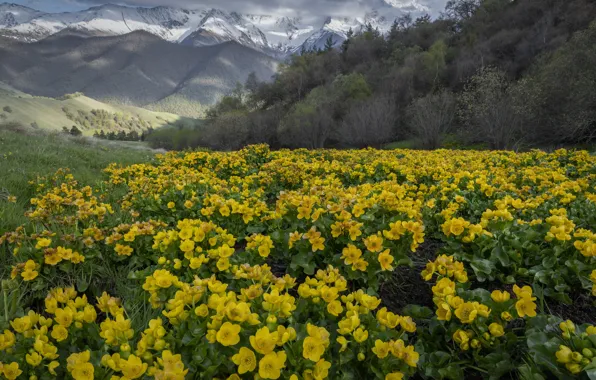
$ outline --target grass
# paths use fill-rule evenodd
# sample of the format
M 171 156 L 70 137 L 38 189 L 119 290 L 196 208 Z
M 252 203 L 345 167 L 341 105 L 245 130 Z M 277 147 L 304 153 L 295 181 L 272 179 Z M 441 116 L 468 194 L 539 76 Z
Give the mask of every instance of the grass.
M 86 185 L 95 185 L 105 177 L 102 171 L 108 164 L 114 162 L 127 165 L 149 161 L 153 159 L 155 152 L 142 143 L 124 143 L 83 138 L 73 138 L 59 134 L 11 130 L 0 124 L 0 234 L 13 230 L 18 226 L 26 222 L 24 214 L 29 208 L 29 201 L 34 195 L 33 188 L 28 182 L 40 176 L 51 175 L 61 168 L 68 168 L 79 182 Z M 10 195 L 18 197 L 16 203 L 12 203 L 7 200 Z

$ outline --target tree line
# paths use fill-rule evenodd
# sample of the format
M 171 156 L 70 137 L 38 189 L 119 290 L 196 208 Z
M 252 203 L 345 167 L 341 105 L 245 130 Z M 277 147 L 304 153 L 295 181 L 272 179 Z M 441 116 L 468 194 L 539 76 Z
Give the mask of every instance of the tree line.
M 494 149 L 508 149 L 541 146 L 594 143 L 596 139 L 596 3 L 590 0 L 449 0 L 442 15 L 434 20 L 427 16 L 415 18 L 405 15 L 396 20 L 388 35 L 369 26 L 353 34 L 340 46 L 333 46 L 331 39 L 324 49 L 295 55 L 282 65 L 272 81 L 260 84 L 253 75 L 233 93 L 223 98 L 207 112 L 207 125 L 193 130 L 193 145 L 222 149 L 236 149 L 247 144 L 265 142 L 273 147 L 308 148 L 381 146 L 390 142 L 403 140 L 414 141 L 421 147 L 430 149 L 443 146 L 446 138 L 468 145 L 476 144 Z

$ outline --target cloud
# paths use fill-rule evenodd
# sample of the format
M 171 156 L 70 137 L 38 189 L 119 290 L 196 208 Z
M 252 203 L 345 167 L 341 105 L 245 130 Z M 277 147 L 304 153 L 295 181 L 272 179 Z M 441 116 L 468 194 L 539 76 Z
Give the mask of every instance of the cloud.
M 387 7 L 387 2 L 395 4 L 404 11 L 413 11 L 421 14 L 425 6 L 433 16 L 443 9 L 446 0 L 199 0 L 111 0 L 106 1 L 98 0 L 75 0 L 81 4 L 98 5 L 108 3 L 116 3 L 121 5 L 150 7 L 163 5 L 191 9 L 218 8 L 241 13 L 260 14 L 270 14 L 292 16 L 319 16 L 323 15 L 336 16 L 362 16 L 365 12 L 375 9 L 382 9 L 391 13 L 391 8 Z

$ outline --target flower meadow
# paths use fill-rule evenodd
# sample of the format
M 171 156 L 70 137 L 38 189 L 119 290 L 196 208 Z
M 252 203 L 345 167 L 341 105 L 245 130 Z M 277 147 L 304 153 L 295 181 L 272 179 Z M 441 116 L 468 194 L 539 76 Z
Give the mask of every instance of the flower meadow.
M 11 379 L 242 379 L 387 379 L 596 379 L 596 158 L 583 151 L 530 152 L 367 150 L 271 150 L 263 144 L 232 152 L 172 152 L 158 156 L 154 162 L 121 167 L 112 164 L 105 171 L 105 180 L 95 187 L 83 187 L 65 170 L 36 181 L 27 224 L 0 237 L 5 266 L 0 297 L 0 378 Z

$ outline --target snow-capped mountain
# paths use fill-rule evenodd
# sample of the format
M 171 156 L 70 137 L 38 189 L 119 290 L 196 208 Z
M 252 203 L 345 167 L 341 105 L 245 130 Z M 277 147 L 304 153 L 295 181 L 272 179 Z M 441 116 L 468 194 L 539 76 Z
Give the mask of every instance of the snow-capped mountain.
M 419 13 L 429 10 L 414 0 L 378 0 L 378 7 L 364 15 L 356 18 L 321 17 L 306 21 L 299 17 L 286 17 L 242 14 L 216 9 L 207 9 L 191 10 L 162 6 L 151 8 L 137 8 L 108 4 L 77 12 L 59 13 L 43 13 L 27 7 L 6 3 L 0 4 L 0 34 L 28 42 L 35 42 L 66 29 L 71 29 L 91 35 L 120 35 L 139 30 L 144 30 L 171 42 L 197 46 L 207 46 L 229 41 L 234 41 L 276 57 L 280 57 L 303 49 L 322 48 L 329 37 L 337 44 L 341 43 L 350 29 L 357 31 L 369 23 L 383 32 L 388 31 L 394 19 L 405 11 Z

